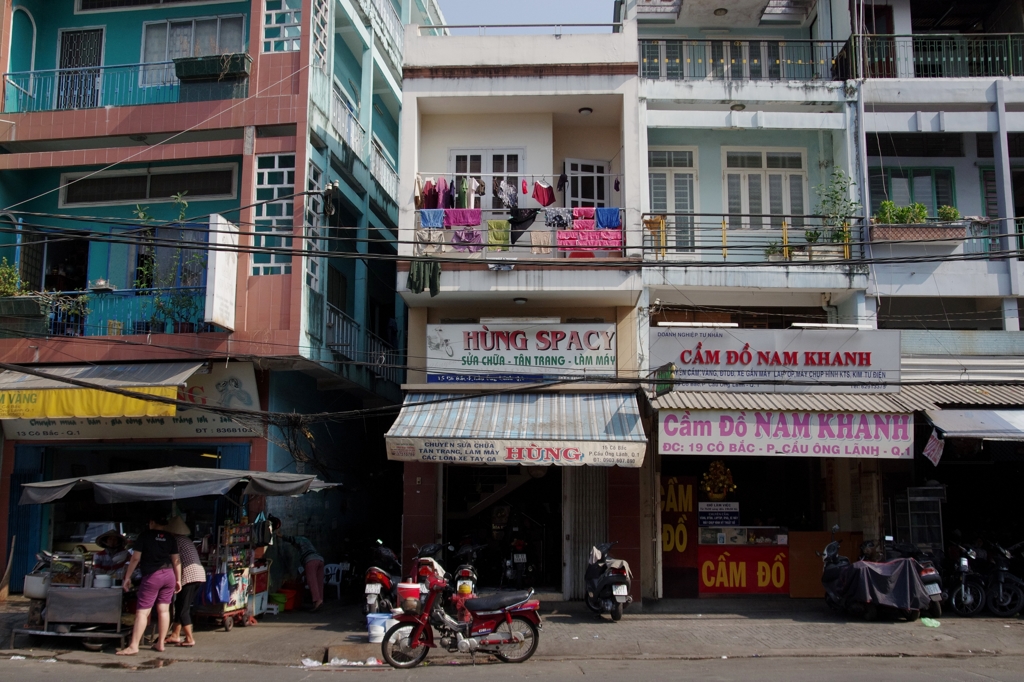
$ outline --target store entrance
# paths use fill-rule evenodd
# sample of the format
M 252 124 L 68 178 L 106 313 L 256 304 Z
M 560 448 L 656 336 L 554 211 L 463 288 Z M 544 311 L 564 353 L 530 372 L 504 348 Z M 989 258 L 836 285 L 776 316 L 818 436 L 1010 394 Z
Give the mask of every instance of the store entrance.
M 663 595 L 667 598 L 691 598 L 713 594 L 738 594 L 743 593 L 788 594 L 788 561 L 777 558 L 788 553 L 789 532 L 823 530 L 821 460 L 814 458 L 749 457 L 662 457 L 661 498 Z M 711 495 L 701 487 L 706 475 L 711 479 L 729 480 L 736 489 Z M 771 570 L 777 562 L 784 564 L 776 570 L 774 583 L 770 574 L 739 575 L 740 568 L 758 567 L 764 562 Z
M 443 539 L 457 549 L 467 543 L 484 546 L 478 551 L 477 566 L 481 590 L 520 587 L 560 591 L 562 580 L 562 470 L 556 466 L 516 467 L 445 465 Z M 508 577 L 505 563 L 519 553 L 526 553 L 527 572 L 524 578 Z M 452 570 L 457 567 L 445 565 L 445 569 Z

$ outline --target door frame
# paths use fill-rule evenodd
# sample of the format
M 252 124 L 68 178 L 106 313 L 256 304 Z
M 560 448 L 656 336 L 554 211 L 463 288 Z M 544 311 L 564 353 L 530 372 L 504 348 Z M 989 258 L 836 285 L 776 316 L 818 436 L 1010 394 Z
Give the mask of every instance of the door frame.
M 106 25 L 97 25 L 93 26 L 71 27 L 58 29 L 56 45 L 55 66 L 55 71 L 59 72 L 61 68 L 61 60 L 62 38 L 65 33 L 82 32 L 99 30 L 101 32 L 100 47 L 100 55 L 99 64 L 95 67 L 83 67 L 86 68 L 96 68 L 100 70 L 100 76 L 98 80 L 98 84 L 96 96 L 98 105 L 102 100 L 102 70 L 105 63 L 106 31 Z M 55 109 L 59 92 L 59 87 L 54 87 L 54 101 L 52 105 Z
M 564 195 L 564 204 L 570 207 L 573 200 L 571 193 L 571 180 L 574 175 L 579 178 L 591 176 L 598 177 L 597 173 L 591 174 L 579 172 L 574 174 L 569 167 L 574 163 L 581 165 L 585 164 L 597 166 L 602 165 L 605 167 L 606 171 L 600 179 L 604 185 L 604 194 L 605 198 L 603 201 L 605 207 L 612 207 L 613 203 L 611 200 L 611 186 L 610 179 L 613 175 L 611 161 L 595 159 L 573 158 L 566 157 L 563 161 L 566 175 L 568 181 Z M 596 205 L 598 201 L 595 196 L 593 203 Z M 582 198 L 576 200 L 582 202 Z

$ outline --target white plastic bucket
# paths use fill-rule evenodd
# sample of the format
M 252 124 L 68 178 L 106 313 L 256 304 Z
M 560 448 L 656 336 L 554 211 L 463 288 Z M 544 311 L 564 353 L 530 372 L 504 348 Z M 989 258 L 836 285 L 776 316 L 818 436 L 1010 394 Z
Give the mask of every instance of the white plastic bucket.
M 28 598 L 37 599 L 45 599 L 47 594 L 50 583 L 50 573 L 31 573 L 24 576 L 24 580 L 23 595 Z
M 391 619 L 391 614 L 387 613 L 378 613 L 374 614 L 367 614 L 367 623 L 370 643 L 378 643 L 383 641 L 383 637 L 385 633 L 387 621 Z
M 374 625 L 369 627 L 369 643 L 382 643 L 385 634 L 385 630 L 384 626 Z

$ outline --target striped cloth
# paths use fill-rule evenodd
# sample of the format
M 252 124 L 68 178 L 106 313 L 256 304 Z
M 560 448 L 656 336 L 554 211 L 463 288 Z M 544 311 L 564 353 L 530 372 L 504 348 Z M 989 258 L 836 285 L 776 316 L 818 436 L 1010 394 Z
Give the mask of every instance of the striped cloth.
M 206 572 L 202 565 L 197 551 L 193 542 L 188 536 L 180 535 L 175 535 L 178 545 L 178 551 L 182 566 L 181 573 L 181 583 L 183 586 L 191 583 L 205 583 L 206 579 Z

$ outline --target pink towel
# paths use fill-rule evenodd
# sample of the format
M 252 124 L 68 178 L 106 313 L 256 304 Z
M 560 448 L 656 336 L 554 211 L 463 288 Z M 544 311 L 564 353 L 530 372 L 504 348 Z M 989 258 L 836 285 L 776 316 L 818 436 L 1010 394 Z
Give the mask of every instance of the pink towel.
M 445 209 L 444 222 L 444 227 L 452 227 L 461 226 L 468 227 L 479 226 L 481 223 L 481 209 Z
M 586 219 L 593 220 L 595 217 L 595 207 L 575 207 L 573 210 L 573 217 L 576 219 Z
M 595 220 L 583 219 L 575 219 L 573 222 L 573 229 L 583 231 L 587 230 L 591 231 L 595 230 Z

